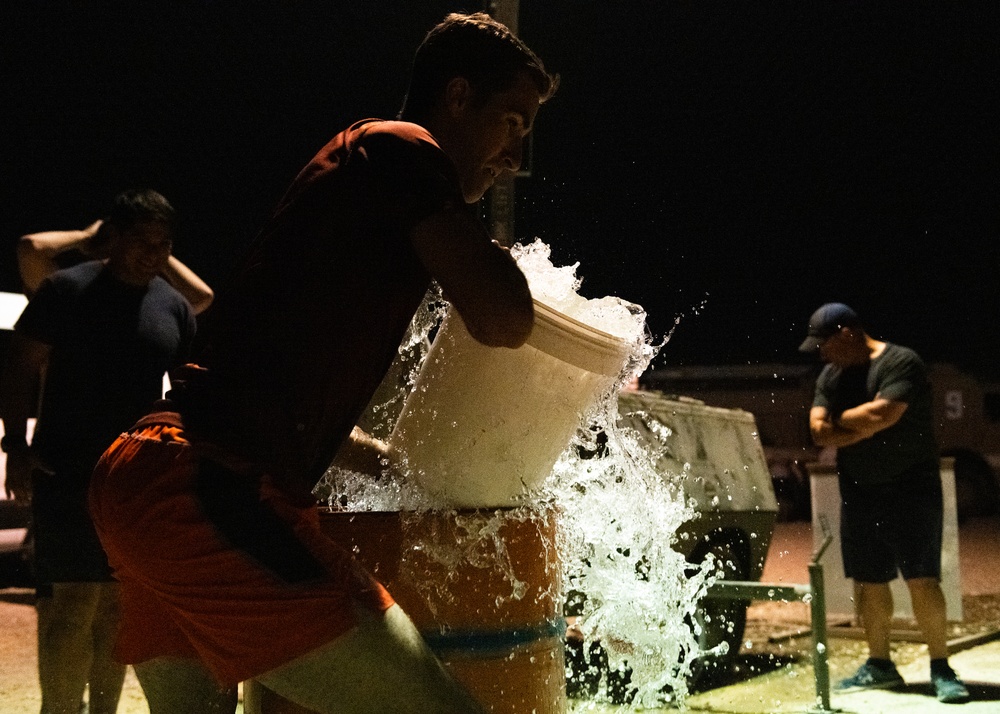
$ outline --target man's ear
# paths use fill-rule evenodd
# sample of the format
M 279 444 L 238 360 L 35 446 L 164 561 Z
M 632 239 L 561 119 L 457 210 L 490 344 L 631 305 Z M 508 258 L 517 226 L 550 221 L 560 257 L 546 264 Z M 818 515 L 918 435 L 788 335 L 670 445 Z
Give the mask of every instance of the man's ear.
M 452 116 L 456 116 L 462 113 L 471 101 L 472 95 L 472 88 L 467 79 L 459 76 L 451 79 L 446 86 L 445 91 L 445 102 L 449 112 Z
M 119 229 L 115 226 L 104 220 L 95 235 L 91 238 L 89 248 L 89 253 L 91 257 L 100 259 L 107 258 L 113 243 L 118 239 L 119 233 Z
M 99 236 L 94 236 L 97 241 L 92 247 L 91 253 L 94 258 L 101 259 L 107 259 L 111 257 L 112 253 L 116 252 L 125 241 L 124 232 L 117 226 L 106 222 L 100 227 Z

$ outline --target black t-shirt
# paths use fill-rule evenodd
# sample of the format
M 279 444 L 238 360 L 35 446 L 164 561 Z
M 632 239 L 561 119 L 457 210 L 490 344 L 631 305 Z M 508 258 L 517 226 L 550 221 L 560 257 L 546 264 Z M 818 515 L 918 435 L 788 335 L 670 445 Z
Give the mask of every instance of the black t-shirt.
M 52 274 L 41 285 L 14 327 L 17 332 L 51 347 L 40 413 L 33 440 L 33 448 L 46 464 L 58 469 L 90 469 L 113 440 L 146 412 L 151 403 L 161 395 L 163 374 L 187 358 L 196 329 L 192 308 L 182 296 L 159 276 L 146 287 L 131 286 L 116 279 L 100 261 L 92 261 Z
M 882 353 L 867 364 L 844 368 L 829 364 L 825 366 L 817 381 L 813 406 L 825 407 L 834 418 L 849 408 L 874 400 L 877 396 L 894 401 L 905 402 L 908 406 L 900 420 L 894 425 L 859 443 L 838 449 L 837 462 L 841 477 L 857 483 L 877 484 L 889 482 L 916 466 L 937 458 L 937 449 L 933 432 L 932 392 L 924 363 L 914 351 L 903 346 L 887 343 Z

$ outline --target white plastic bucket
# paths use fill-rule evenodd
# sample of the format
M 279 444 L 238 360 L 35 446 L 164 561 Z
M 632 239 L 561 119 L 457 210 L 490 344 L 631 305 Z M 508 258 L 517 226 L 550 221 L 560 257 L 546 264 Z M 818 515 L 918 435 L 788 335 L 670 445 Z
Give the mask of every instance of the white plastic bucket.
M 456 311 L 450 311 L 437 334 L 388 443 L 405 470 L 427 490 L 456 507 L 476 508 L 508 506 L 543 483 L 580 424 L 581 418 L 603 392 L 614 385 L 631 351 L 627 342 L 560 313 L 536 299 L 534 327 L 527 343 L 518 349 L 486 347 L 472 339 Z

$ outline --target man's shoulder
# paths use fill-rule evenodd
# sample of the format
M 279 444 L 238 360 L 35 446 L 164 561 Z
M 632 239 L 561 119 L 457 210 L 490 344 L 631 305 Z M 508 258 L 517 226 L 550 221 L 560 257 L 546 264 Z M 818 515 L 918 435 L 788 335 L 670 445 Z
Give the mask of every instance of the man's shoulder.
M 831 381 L 840 373 L 841 369 L 833 364 L 831 363 L 825 363 L 821 369 L 817 377 L 817 382 L 819 385 L 823 385 Z
M 95 280 L 102 272 L 104 268 L 103 262 L 98 260 L 91 260 L 69 267 L 58 270 L 49 275 L 44 281 L 54 285 L 66 288 L 82 288 Z
M 79 296 L 86 292 L 91 285 L 95 283 L 102 274 L 105 266 L 101 261 L 89 261 L 55 271 L 46 277 L 39 286 L 29 303 L 32 310 L 39 309 L 43 306 L 47 309 L 57 308 L 58 306 L 71 304 Z
M 441 172 L 450 163 L 434 137 L 425 128 L 410 122 L 376 119 L 364 119 L 353 124 L 333 137 L 300 172 L 282 200 L 281 206 L 297 201 L 303 193 L 320 184 L 327 186 L 326 179 L 339 173 L 347 163 L 356 168 L 365 167 L 377 171 L 417 170 L 428 165 Z
M 415 123 L 398 120 L 367 119 L 355 123 L 345 131 L 348 144 L 356 144 L 371 140 L 392 142 L 397 141 L 403 144 L 430 145 L 436 148 L 440 148 L 437 142 L 427 129 Z
M 184 308 L 190 308 L 190 305 L 180 292 L 164 278 L 160 276 L 156 276 L 150 281 L 149 288 L 149 292 L 155 299 L 157 303 L 163 305 L 164 307 L 178 305 Z
M 894 367 L 902 365 L 916 366 L 924 370 L 924 362 L 917 352 L 911 348 L 898 344 L 887 342 L 883 353 L 881 362 L 888 367 Z

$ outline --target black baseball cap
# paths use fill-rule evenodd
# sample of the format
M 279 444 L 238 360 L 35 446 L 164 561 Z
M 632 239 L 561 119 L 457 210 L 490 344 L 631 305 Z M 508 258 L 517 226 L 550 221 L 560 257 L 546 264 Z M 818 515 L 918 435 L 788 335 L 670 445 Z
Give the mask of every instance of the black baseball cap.
M 826 303 L 816 310 L 809 320 L 807 337 L 799 347 L 799 351 L 809 353 L 817 351 L 822 342 L 839 331 L 843 327 L 857 327 L 861 325 L 860 319 L 855 311 L 844 303 Z

